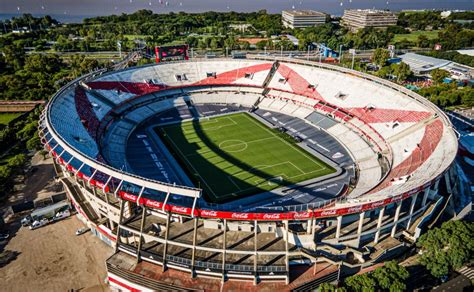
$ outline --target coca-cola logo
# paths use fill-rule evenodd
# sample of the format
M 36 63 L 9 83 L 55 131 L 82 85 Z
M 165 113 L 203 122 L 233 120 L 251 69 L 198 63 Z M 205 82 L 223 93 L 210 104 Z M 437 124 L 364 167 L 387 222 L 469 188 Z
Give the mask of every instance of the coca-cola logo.
M 178 206 L 173 206 L 172 209 L 172 211 L 182 213 L 187 213 L 188 209 L 189 208 Z
M 231 218 L 238 219 L 247 219 L 249 218 L 249 214 L 247 213 L 232 213 Z
M 392 201 L 397 201 L 402 199 L 402 195 L 399 195 L 394 197 L 393 196 Z
M 213 217 L 217 217 L 218 213 L 216 211 L 210 210 L 202 210 L 201 213 L 202 216 Z
M 161 202 L 150 200 L 146 200 L 145 202 L 145 206 L 146 205 L 153 208 L 160 208 L 161 206 Z
M 276 213 L 272 213 L 274 214 L 265 214 L 263 215 L 263 219 L 271 220 L 276 219 L 280 219 L 280 214 Z
M 379 202 L 375 202 L 371 204 L 372 209 L 373 208 L 378 207 L 384 205 L 384 201 L 377 201 Z
M 335 209 L 331 210 L 326 210 L 321 212 L 321 216 L 328 216 L 335 215 L 337 214 L 337 210 Z
M 298 212 L 300 213 L 295 213 L 294 216 L 295 219 L 306 218 L 310 217 L 310 213 L 308 212 Z
M 348 209 L 348 212 L 351 213 L 358 212 L 362 210 L 362 206 L 358 206 L 356 207 L 352 207 Z
M 134 201 L 136 200 L 136 196 L 125 192 L 123 192 L 122 195 L 123 198 L 127 200 L 131 200 Z

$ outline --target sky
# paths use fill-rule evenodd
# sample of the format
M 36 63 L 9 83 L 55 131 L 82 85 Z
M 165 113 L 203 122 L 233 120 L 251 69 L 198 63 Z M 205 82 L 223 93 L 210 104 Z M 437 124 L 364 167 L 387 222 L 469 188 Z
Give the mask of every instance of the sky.
M 474 10 L 474 0 L 167 0 L 52 0 L 0 0 L 0 15 L 29 13 L 36 14 L 91 16 L 130 13 L 140 9 L 149 9 L 157 13 L 163 13 L 183 11 L 189 12 L 218 11 L 253 11 L 264 9 L 272 13 L 279 13 L 285 9 L 312 9 L 338 15 L 342 14 L 344 9 L 355 8 L 371 8 L 397 10 L 406 9 L 449 9 Z

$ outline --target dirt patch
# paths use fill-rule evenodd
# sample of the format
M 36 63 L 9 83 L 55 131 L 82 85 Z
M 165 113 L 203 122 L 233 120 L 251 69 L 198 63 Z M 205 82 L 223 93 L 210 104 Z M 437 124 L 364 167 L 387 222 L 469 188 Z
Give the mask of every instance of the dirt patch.
M 76 229 L 84 226 L 77 217 L 72 217 L 36 230 L 21 227 L 2 249 L 15 252 L 17 256 L 4 266 L 0 268 L 0 283 L 2 283 L 2 291 L 67 291 L 71 289 L 85 291 L 109 291 L 104 281 L 106 277 L 105 260 L 113 253 L 113 249 L 101 241 L 90 233 L 79 236 L 74 235 Z

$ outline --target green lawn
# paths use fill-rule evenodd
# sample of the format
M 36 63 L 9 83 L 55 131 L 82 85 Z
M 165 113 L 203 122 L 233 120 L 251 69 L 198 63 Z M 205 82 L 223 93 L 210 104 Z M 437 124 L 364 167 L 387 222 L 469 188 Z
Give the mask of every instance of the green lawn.
M 130 34 L 125 34 L 124 37 L 129 40 L 141 39 L 145 40 L 144 39 L 148 37 L 153 37 L 150 35 L 146 35 Z
M 21 115 L 23 113 L 0 113 L 0 124 L 6 125 L 11 121 Z
M 438 35 L 439 30 L 434 30 L 432 31 L 414 31 L 408 34 L 395 34 L 393 40 L 394 42 L 398 42 L 404 40 L 402 39 L 406 39 L 411 42 L 416 42 L 418 38 L 418 36 L 423 34 L 424 35 L 429 39 L 435 39 L 439 36 Z
M 284 185 L 289 185 L 335 172 L 334 169 L 298 146 L 284 134 L 269 128 L 246 113 L 240 113 L 191 122 L 155 128 L 178 160 L 182 163 L 191 179 L 204 190 L 204 194 L 211 202 L 220 202 L 227 201 L 244 196 L 274 189 Z

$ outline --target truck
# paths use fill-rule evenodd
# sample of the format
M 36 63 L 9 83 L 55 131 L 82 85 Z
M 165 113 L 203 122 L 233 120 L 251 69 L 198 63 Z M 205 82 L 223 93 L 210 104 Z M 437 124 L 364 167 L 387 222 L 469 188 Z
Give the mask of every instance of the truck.
M 22 226 L 29 226 L 35 222 L 46 222 L 42 219 L 47 219 L 47 221 L 54 221 L 62 219 L 70 215 L 69 209 L 70 210 L 70 203 L 66 201 L 62 201 L 51 205 L 41 208 L 35 210 L 29 215 L 22 219 L 21 222 Z

